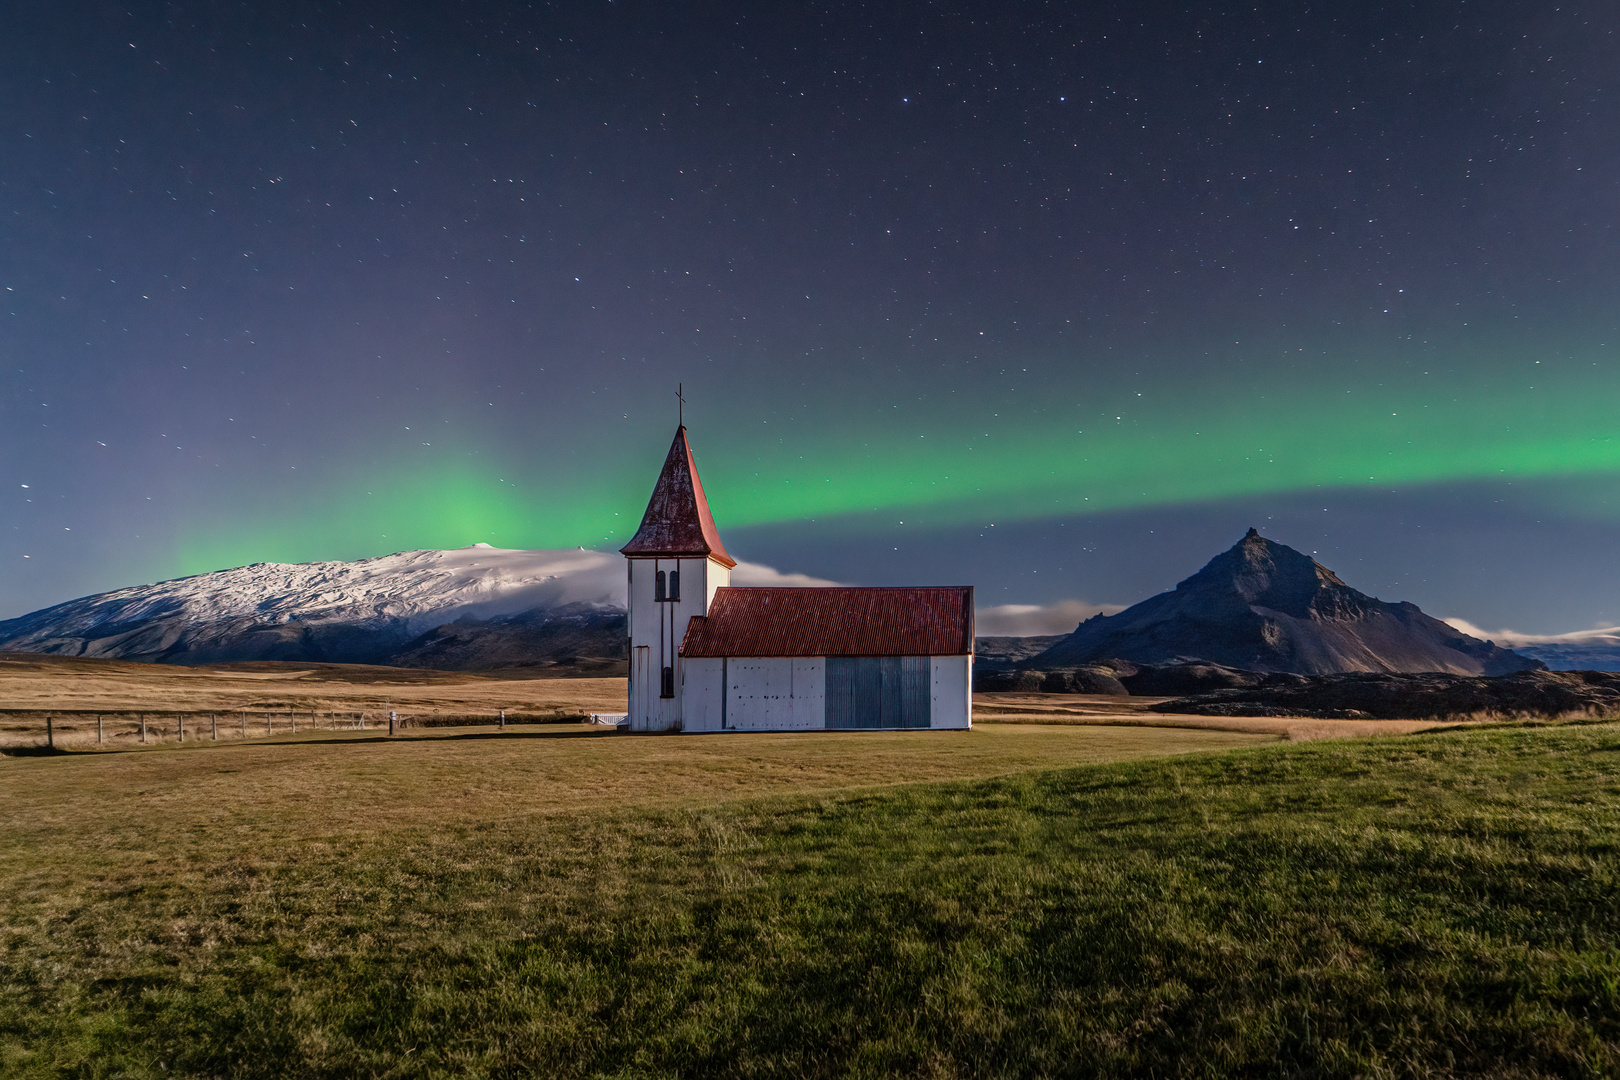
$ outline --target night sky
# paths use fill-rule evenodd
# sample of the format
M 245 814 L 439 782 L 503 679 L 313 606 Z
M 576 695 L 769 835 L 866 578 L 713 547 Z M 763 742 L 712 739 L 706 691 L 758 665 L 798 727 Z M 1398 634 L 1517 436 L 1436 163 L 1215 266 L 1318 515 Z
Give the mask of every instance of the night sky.
M 8 4 L 0 49 L 0 617 L 108 588 L 262 560 L 306 561 L 465 545 L 617 548 L 635 527 L 674 427 L 679 383 L 700 470 L 733 555 L 851 584 L 977 584 L 981 606 L 1062 604 L 1056 622 L 1169 587 L 1253 526 L 1318 558 L 1362 590 L 1488 627 L 1552 634 L 1620 621 L 1620 7 L 1510 3 L 998 4 L 341 3 L 70 5 Z

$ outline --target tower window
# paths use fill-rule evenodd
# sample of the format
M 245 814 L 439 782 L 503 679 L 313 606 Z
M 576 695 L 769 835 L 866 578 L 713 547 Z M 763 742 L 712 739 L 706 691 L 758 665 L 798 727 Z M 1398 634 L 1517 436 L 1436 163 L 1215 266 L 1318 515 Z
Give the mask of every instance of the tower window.
M 662 570 L 657 570 L 655 577 L 655 602 L 664 602 L 666 599 L 666 572 Z
M 666 698 L 674 698 L 674 672 L 672 666 L 665 666 L 662 668 L 661 693 L 661 697 Z
M 680 599 L 680 573 L 678 569 L 670 572 L 668 580 L 668 600 L 672 602 L 678 602 Z

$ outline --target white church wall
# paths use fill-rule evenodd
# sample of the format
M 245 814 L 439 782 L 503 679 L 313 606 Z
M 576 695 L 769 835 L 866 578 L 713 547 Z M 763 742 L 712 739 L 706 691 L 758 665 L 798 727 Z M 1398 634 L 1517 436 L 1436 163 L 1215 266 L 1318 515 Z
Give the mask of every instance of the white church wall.
M 651 714 L 652 704 L 648 699 L 654 685 L 651 656 L 652 651 L 649 647 L 632 643 L 629 666 L 627 724 L 628 730 L 647 730 L 647 722 Z
M 677 654 L 691 616 L 706 614 L 715 590 L 729 581 L 729 571 L 722 563 L 703 557 L 683 558 L 629 558 L 628 627 L 632 651 L 629 693 L 628 726 L 631 731 L 679 730 L 682 722 L 683 661 Z M 656 581 L 659 570 L 666 574 L 666 588 L 670 572 L 680 573 L 679 601 L 657 601 Z M 674 697 L 661 697 L 663 666 L 673 667 Z M 646 675 L 635 661 L 637 648 L 647 648 Z
M 722 563 L 712 559 L 706 559 L 704 567 L 705 576 L 704 587 L 704 614 L 712 604 L 715 594 L 718 588 L 730 586 L 731 569 Z
M 725 688 L 725 660 L 718 658 L 694 658 L 683 660 L 683 684 L 682 693 L 683 717 L 682 730 L 687 732 L 718 731 L 722 729 Z
M 823 728 L 824 724 L 825 700 L 825 661 L 819 658 L 762 657 L 726 659 L 726 728 L 736 730 L 802 730 Z
M 971 728 L 971 656 L 937 656 L 931 658 L 931 679 L 930 728 L 962 729 Z

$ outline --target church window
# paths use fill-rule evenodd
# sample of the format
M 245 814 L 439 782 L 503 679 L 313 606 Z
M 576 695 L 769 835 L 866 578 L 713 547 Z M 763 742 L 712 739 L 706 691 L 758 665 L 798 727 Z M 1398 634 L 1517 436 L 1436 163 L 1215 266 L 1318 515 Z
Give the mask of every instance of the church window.
M 658 569 L 655 576 L 655 602 L 664 602 L 666 599 L 666 572 Z
M 680 573 L 678 569 L 670 572 L 668 580 L 668 600 L 672 602 L 678 602 L 680 599 Z
M 674 672 L 672 666 L 664 666 L 662 669 L 661 692 L 661 697 L 666 698 L 674 698 Z

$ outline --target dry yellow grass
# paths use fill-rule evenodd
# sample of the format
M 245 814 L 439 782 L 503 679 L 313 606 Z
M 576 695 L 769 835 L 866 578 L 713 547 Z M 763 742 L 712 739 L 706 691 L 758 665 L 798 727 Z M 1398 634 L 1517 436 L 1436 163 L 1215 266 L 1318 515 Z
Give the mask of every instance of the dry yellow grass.
M 1217 717 L 1147 712 L 1149 706 L 1169 699 L 1161 697 L 1129 697 L 1027 693 L 976 694 L 973 713 L 976 721 L 990 720 L 1021 724 L 1077 724 L 1151 726 L 1230 731 L 1270 735 L 1293 741 L 1304 741 L 1406 734 L 1443 727 L 1455 727 L 1469 722 L 1488 723 L 1500 717 L 1479 717 L 1476 721 L 1440 720 L 1339 720 L 1290 717 Z
M 45 716 L 52 716 L 59 746 L 80 747 L 95 744 L 97 715 L 104 715 L 106 736 L 110 745 L 127 745 L 138 740 L 138 717 L 145 714 L 151 742 L 173 740 L 183 715 L 189 737 L 210 735 L 210 715 L 219 715 L 221 738 L 240 738 L 245 717 L 249 736 L 263 737 L 268 715 L 275 730 L 286 732 L 294 721 L 300 730 L 347 723 L 363 714 L 372 730 L 385 722 L 389 709 L 418 720 L 449 716 L 494 716 L 503 708 L 515 719 L 623 710 L 626 696 L 624 678 L 509 678 L 489 675 L 347 665 L 299 665 L 266 663 L 194 668 L 11 654 L 0 656 L 0 746 L 33 745 L 43 741 Z
M 982 723 L 972 732 L 817 732 L 640 738 L 575 723 L 507 727 L 405 728 L 396 739 L 385 735 L 387 708 L 418 719 L 441 715 L 563 715 L 623 709 L 623 678 L 525 679 L 354 666 L 258 664 L 211 668 L 179 668 L 112 661 L 0 656 L 0 737 L 14 746 L 39 746 L 46 714 L 54 717 L 57 747 L 96 750 L 96 714 L 109 715 L 104 752 L 53 758 L 0 758 L 0 824 L 45 823 L 90 837 L 119 832 L 121 822 L 158 817 L 174 828 L 200 828 L 246 813 L 269 815 L 290 837 L 373 829 L 380 815 L 420 823 L 644 805 L 715 802 L 758 795 L 826 792 L 894 783 L 975 778 L 1273 741 L 1279 734 L 1181 730 L 1160 726 L 1095 726 L 1069 715 L 1062 724 Z M 330 728 L 331 717 L 365 712 L 371 726 Z M 136 714 L 147 715 L 149 745 L 138 744 Z M 187 743 L 175 745 L 176 716 L 186 716 Z M 220 713 L 220 743 L 211 740 L 210 712 Z M 246 713 L 248 740 L 242 742 L 239 718 Z M 265 716 L 273 716 L 274 734 L 265 736 Z
M 45 739 L 45 716 L 53 717 L 57 747 L 86 748 L 96 745 L 98 715 L 103 716 L 106 745 L 120 747 L 139 744 L 139 716 L 146 715 L 148 745 L 175 741 L 183 717 L 189 739 L 210 739 L 216 714 L 220 739 L 228 740 L 321 729 L 358 730 L 362 716 L 369 731 L 384 726 L 390 709 L 408 720 L 491 717 L 504 708 L 513 721 L 557 718 L 595 712 L 623 711 L 626 695 L 624 678 L 531 678 L 362 666 L 263 663 L 194 668 L 12 654 L 0 656 L 0 747 L 40 745 Z M 1344 721 L 1291 718 L 1221 718 L 1147 713 L 1147 706 L 1165 699 L 1011 693 L 976 695 L 974 719 L 1026 725 L 1122 725 L 1238 732 L 1296 740 L 1413 733 L 1440 725 L 1432 721 Z
M 582 725 L 554 725 L 539 729 L 428 729 L 401 736 L 313 733 L 239 743 L 177 746 L 44 757 L 0 758 L 0 828 L 61 829 L 63 839 L 120 833 L 131 820 L 163 822 L 163 829 L 207 828 L 249 816 L 277 821 L 276 831 L 305 837 L 375 829 L 384 821 L 412 823 L 482 822 L 561 811 L 714 803 L 752 796 L 825 792 L 920 781 L 979 778 L 1043 769 L 1273 742 L 1276 736 L 1154 728 L 987 724 L 968 732 L 848 732 L 637 737 Z
M 1617 974 L 1613 909 L 1616 730 L 1604 725 L 1279 747 L 1279 736 L 1146 725 L 1117 702 L 1038 699 L 983 703 L 1041 723 L 982 722 L 973 730 L 634 737 L 576 724 L 279 735 L 271 739 L 0 758 L 0 1075 L 11 1077 L 594 1075 L 1050 1075 L 1078 1061 L 1102 1075 L 1262 1074 L 1284 1059 L 1318 1075 L 1614 1075 Z M 353 695 L 374 675 L 395 693 L 413 673 L 325 675 Z M 419 675 L 425 695 L 486 681 Z M 579 682 L 541 688 L 580 699 Z

